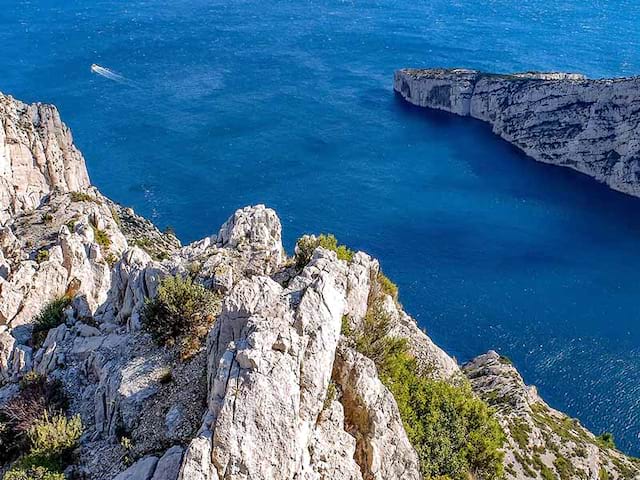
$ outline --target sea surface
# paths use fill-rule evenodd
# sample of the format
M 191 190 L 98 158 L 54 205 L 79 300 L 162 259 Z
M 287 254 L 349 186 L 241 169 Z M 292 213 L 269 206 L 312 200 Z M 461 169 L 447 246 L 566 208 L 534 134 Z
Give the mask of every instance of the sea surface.
M 153 219 L 161 227 L 172 226 L 185 243 L 214 232 L 236 208 L 261 202 L 276 209 L 282 219 L 287 249 L 291 252 L 296 238 L 306 232 L 333 232 L 344 243 L 378 257 L 386 273 L 399 284 L 402 303 L 434 339 L 461 362 L 493 348 L 508 356 L 550 404 L 579 419 L 595 432 L 612 431 L 622 450 L 640 456 L 640 200 L 615 193 L 583 175 L 529 160 L 475 121 L 422 111 L 403 104 L 392 92 L 392 72 L 399 67 L 464 66 L 502 73 L 537 69 L 581 72 L 593 77 L 640 75 L 640 2 L 633 0 L 379 0 L 357 1 L 313 0 L 0 0 L 0 90 L 23 100 L 56 103 L 85 156 L 93 183 L 110 197 Z M 92 63 L 106 68 L 102 75 L 89 71 Z

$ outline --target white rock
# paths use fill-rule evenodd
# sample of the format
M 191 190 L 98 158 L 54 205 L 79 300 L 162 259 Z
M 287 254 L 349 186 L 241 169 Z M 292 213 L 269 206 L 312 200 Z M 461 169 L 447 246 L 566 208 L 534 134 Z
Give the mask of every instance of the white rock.
M 124 471 L 116 476 L 113 480 L 150 480 L 154 474 L 154 472 L 158 463 L 158 457 L 150 456 L 141 459 Z
M 39 205 L 43 197 L 55 190 L 68 191 L 80 191 L 90 186 L 84 161 L 79 151 L 74 147 L 70 130 L 61 122 L 57 109 L 51 105 L 37 104 L 27 105 L 8 96 L 0 94 L 0 116 L 3 120 L 0 124 L 0 221 L 4 223 L 11 215 L 33 209 Z
M 346 422 L 352 426 L 352 433 L 357 439 L 356 460 L 363 470 L 363 477 L 367 479 L 383 480 L 399 478 L 420 480 L 420 475 L 418 458 L 406 435 L 395 400 L 392 395 L 378 378 L 375 366 L 372 361 L 349 348 L 343 346 L 339 348 L 334 367 L 334 376 L 343 393 L 342 402 L 345 408 Z

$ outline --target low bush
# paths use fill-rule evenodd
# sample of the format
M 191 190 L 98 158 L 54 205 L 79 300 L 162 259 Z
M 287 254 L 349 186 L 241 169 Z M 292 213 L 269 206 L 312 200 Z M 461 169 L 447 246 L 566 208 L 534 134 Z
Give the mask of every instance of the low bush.
M 38 264 L 42 263 L 48 260 L 49 260 L 50 255 L 48 250 L 44 249 L 42 249 L 37 252 L 35 259 Z
M 26 461 L 13 466 L 4 476 L 2 480 L 65 480 L 65 477 L 63 473 L 52 471 L 43 466 L 33 465 L 29 466 L 25 463 L 33 463 L 33 461 Z
M 110 212 L 116 224 L 119 228 L 122 228 L 122 221 L 117 209 L 114 207 L 110 207 Z
M 82 433 L 82 423 L 79 415 L 69 418 L 61 414 L 50 415 L 45 411 L 43 417 L 39 420 L 29 429 L 28 434 L 32 447 L 31 453 L 48 459 L 51 464 L 56 464 L 62 469 L 66 466 L 71 458 L 71 454 L 77 446 Z
M 55 415 L 51 416 L 45 411 L 44 415 L 29 429 L 28 435 L 31 447 L 29 453 L 18 459 L 12 467 L 5 475 L 4 479 L 19 480 L 64 480 L 63 470 L 72 462 L 74 451 L 77 447 L 82 431 L 82 425 L 79 415 L 69 419 L 63 415 Z
M 398 301 L 398 289 L 397 285 L 390 280 L 382 271 L 379 271 L 377 275 L 377 282 L 381 290 L 386 294 L 390 295 L 394 301 Z
M 394 362 L 401 357 L 407 352 L 407 344 L 405 339 L 400 338 L 389 335 L 391 327 L 391 319 L 388 313 L 385 311 L 381 300 L 376 300 L 369 308 L 361 326 L 353 336 L 356 350 L 374 361 L 380 373 L 384 375 L 390 368 L 389 362 Z
M 605 448 L 615 449 L 616 447 L 613 434 L 609 432 L 605 432 L 603 433 L 597 437 L 597 440 L 600 445 Z
M 71 201 L 74 202 L 91 202 L 99 204 L 101 203 L 98 199 L 84 192 L 74 191 L 75 192 L 70 192 Z
M 49 330 L 63 324 L 65 319 L 64 314 L 65 308 L 71 303 L 71 299 L 67 296 L 61 296 L 47 304 L 34 319 L 32 338 L 32 345 L 35 349 L 40 348 L 46 337 Z
M 344 315 L 342 316 L 341 325 L 341 334 L 346 336 L 348 337 L 352 335 L 352 329 L 350 324 L 350 320 L 348 315 Z
M 20 383 L 20 392 L 0 408 L 0 463 L 8 461 L 24 451 L 29 444 L 29 431 L 42 419 L 45 414 L 54 415 L 63 412 L 67 407 L 68 401 L 61 382 L 57 380 L 49 380 L 44 376 L 29 372 Z
M 347 262 L 351 261 L 355 252 L 344 245 L 340 245 L 333 234 L 322 234 L 317 237 L 306 235 L 300 238 L 296 244 L 296 253 L 295 262 L 297 268 L 302 268 L 308 264 L 312 257 L 315 250 L 319 246 L 332 251 L 336 252 L 338 258 Z
M 107 251 L 111 245 L 111 241 L 108 235 L 105 230 L 102 230 L 94 226 L 92 226 L 94 233 L 95 242 L 101 247 L 103 251 Z
M 218 307 L 220 302 L 218 296 L 201 285 L 194 282 L 190 277 L 169 276 L 162 279 L 158 287 L 156 296 L 152 299 L 147 300 L 142 313 L 143 326 L 152 336 L 157 343 L 168 346 L 176 344 L 183 359 L 187 359 L 193 356 L 200 348 L 203 340 L 212 325 Z
M 406 340 L 391 336 L 392 321 L 383 306 L 383 296 L 375 296 L 370 299 L 369 308 L 361 327 L 350 335 L 356 350 L 374 360 L 381 380 L 394 396 L 408 437 L 418 455 L 423 478 L 457 480 L 502 478 L 504 472 L 502 447 L 505 439 L 502 429 L 487 404 L 474 395 L 468 382 L 455 385 L 442 381 L 432 379 L 422 375 L 416 361 L 408 351 Z M 389 293 L 389 286 L 377 284 L 375 291 Z
M 75 218 L 71 218 L 66 224 L 67 227 L 72 234 L 75 230 L 75 225 L 77 221 L 77 219 Z

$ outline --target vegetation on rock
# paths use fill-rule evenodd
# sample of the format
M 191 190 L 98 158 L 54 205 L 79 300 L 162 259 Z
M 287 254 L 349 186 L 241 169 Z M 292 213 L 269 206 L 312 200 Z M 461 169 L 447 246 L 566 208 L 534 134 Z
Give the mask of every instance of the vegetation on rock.
M 390 280 L 382 271 L 379 271 L 377 275 L 377 283 L 383 293 L 390 295 L 394 301 L 398 301 L 398 294 L 399 294 L 397 285 Z
M 64 480 L 63 470 L 73 461 L 73 453 L 77 446 L 82 432 L 82 424 L 79 416 L 68 419 L 64 413 L 67 407 L 68 401 L 60 380 L 49 380 L 44 376 L 32 372 L 26 375 L 20 383 L 20 392 L 0 408 L 0 463 L 10 462 L 23 453 L 4 476 L 4 480 Z
M 74 202 L 91 202 L 100 204 L 101 202 L 96 198 L 84 192 L 74 191 L 70 193 L 71 201 Z
M 49 251 L 45 249 L 43 249 L 38 251 L 35 258 L 37 263 L 42 263 L 48 260 L 49 260 Z
M 63 471 L 73 460 L 73 452 L 77 446 L 82 433 L 82 423 L 79 416 L 68 418 L 62 414 L 58 414 L 51 416 L 45 411 L 43 416 L 29 429 L 28 436 L 31 448 L 29 452 L 18 460 L 7 473 L 4 478 L 11 480 L 56 480 L 64 478 Z
M 147 300 L 142 314 L 143 324 L 145 328 L 152 336 L 157 343 L 167 346 L 177 345 L 182 359 L 189 359 L 200 349 L 202 342 L 213 322 L 220 303 L 219 298 L 215 293 L 196 283 L 190 277 L 168 276 L 161 280 L 155 298 Z
M 105 251 L 109 249 L 111 245 L 111 241 L 106 231 L 100 229 L 96 227 L 92 226 L 94 233 L 94 237 L 97 244 Z
M 58 326 L 64 323 L 64 310 L 71 302 L 70 296 L 61 296 L 48 303 L 34 319 L 34 323 L 32 335 L 32 344 L 35 349 L 40 348 L 46 337 L 49 330 Z
M 613 434 L 609 432 L 605 432 L 600 435 L 597 438 L 599 444 L 604 447 L 607 448 L 615 449 L 616 447 Z
M 317 237 L 305 235 L 298 240 L 296 244 L 296 251 L 295 262 L 297 268 L 302 268 L 308 264 L 316 248 L 321 247 L 333 251 L 337 254 L 338 259 L 346 261 L 351 261 L 355 252 L 344 245 L 340 245 L 333 234 L 322 234 Z
M 504 472 L 502 447 L 505 440 L 504 434 L 490 407 L 474 395 L 467 381 L 456 385 L 422 376 L 416 361 L 410 353 L 406 341 L 390 334 L 392 323 L 389 313 L 385 310 L 382 293 L 397 294 L 397 290 L 392 289 L 384 276 L 378 275 L 378 282 L 382 278 L 384 283 L 376 285 L 371 290 L 378 293 L 372 298 L 362 326 L 355 332 L 351 332 L 351 340 L 358 351 L 373 360 L 378 370 L 381 380 L 394 396 L 407 434 L 419 457 L 421 472 L 425 479 L 467 480 L 471 478 L 490 479 L 502 478 Z

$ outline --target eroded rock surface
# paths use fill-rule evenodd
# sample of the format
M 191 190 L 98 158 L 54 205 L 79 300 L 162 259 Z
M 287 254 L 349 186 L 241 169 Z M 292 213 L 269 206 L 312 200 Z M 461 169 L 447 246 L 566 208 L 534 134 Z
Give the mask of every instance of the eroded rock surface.
M 471 381 L 473 389 L 495 409 L 508 440 L 505 463 L 507 477 L 515 479 L 580 478 L 598 480 L 605 478 L 613 479 L 636 478 L 640 476 L 640 463 L 629 459 L 617 451 L 603 446 L 592 433 L 582 426 L 579 422 L 548 406 L 539 396 L 534 386 L 526 386 L 522 378 L 510 361 L 491 351 L 474 359 L 463 366 L 464 372 Z
M 36 208 L 46 196 L 56 190 L 66 192 L 84 190 L 90 186 L 89 179 L 83 157 L 73 144 L 71 133 L 61 120 L 58 111 L 54 106 L 39 103 L 28 105 L 0 93 L 0 222 L 4 224 L 12 215 Z

